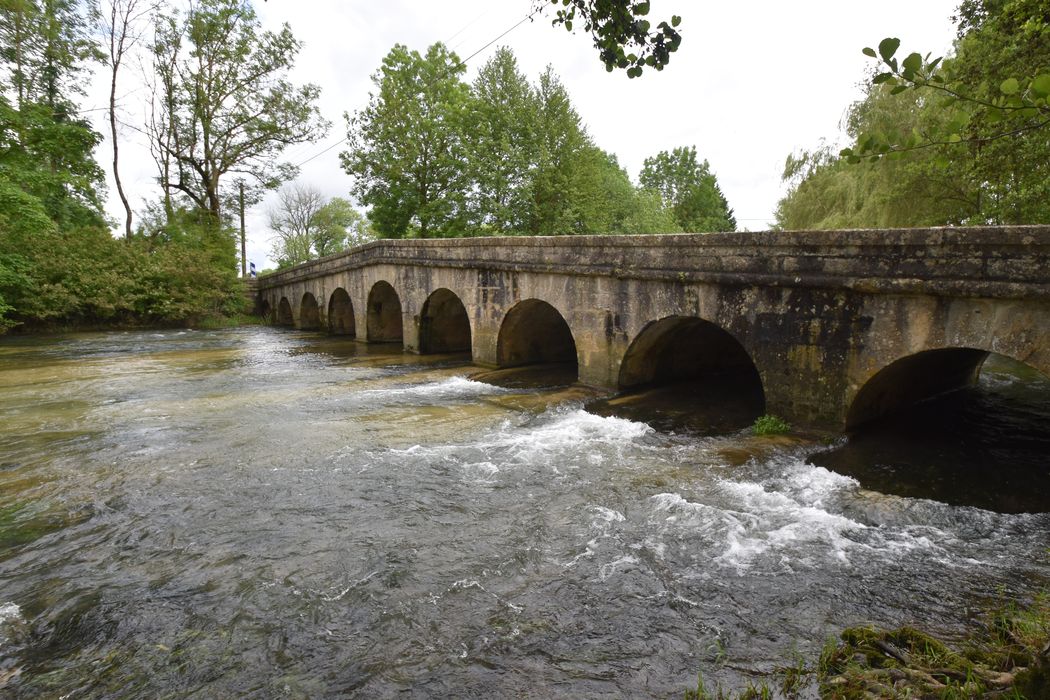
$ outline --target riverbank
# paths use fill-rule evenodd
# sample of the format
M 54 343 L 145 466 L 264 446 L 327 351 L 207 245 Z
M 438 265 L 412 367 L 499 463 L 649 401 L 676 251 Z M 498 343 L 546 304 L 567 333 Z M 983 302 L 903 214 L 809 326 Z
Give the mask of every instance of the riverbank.
M 824 700 L 904 700 L 910 698 L 1010 698 L 1036 700 L 1050 697 L 1050 592 L 1043 592 L 1023 607 L 1010 601 L 985 614 L 972 632 L 959 640 L 945 641 L 932 634 L 907 626 L 891 630 L 870 626 L 845 628 L 838 640 L 830 639 L 814 665 L 808 666 L 801 659 L 797 665 L 779 669 L 772 681 L 751 682 L 744 688 L 728 692 L 719 686 L 710 689 L 699 675 L 696 688 L 685 691 L 685 700 L 754 700 L 781 696 L 794 699 L 816 691 Z

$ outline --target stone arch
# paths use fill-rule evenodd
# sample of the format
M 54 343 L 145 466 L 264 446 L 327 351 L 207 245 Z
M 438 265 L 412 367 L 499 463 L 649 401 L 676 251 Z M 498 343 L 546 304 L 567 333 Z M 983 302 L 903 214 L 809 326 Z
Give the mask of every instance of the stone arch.
M 344 288 L 339 287 L 331 295 L 328 306 L 328 316 L 329 332 L 336 335 L 356 336 L 354 309 L 350 296 Z
M 259 302 L 258 311 L 260 318 L 267 322 L 272 323 L 274 322 L 274 311 L 268 299 L 262 298 Z
M 276 320 L 277 325 L 284 326 L 294 326 L 294 320 L 290 303 L 287 298 L 282 296 L 277 307 Z
M 471 351 L 471 331 L 470 320 L 462 300 L 452 290 L 440 288 L 429 295 L 422 308 L 420 320 L 419 348 L 421 353 L 466 352 Z
M 897 359 L 884 366 L 869 377 L 849 401 L 845 424 L 846 430 L 855 430 L 859 426 L 939 395 L 974 384 L 980 375 L 981 369 L 991 352 L 980 348 L 962 347 L 948 347 L 921 351 Z M 1040 368 L 1011 357 L 1015 360 L 1045 374 Z
M 305 292 L 300 302 L 299 328 L 306 330 L 316 330 L 320 328 L 320 319 L 319 306 L 316 297 L 310 292 Z
M 762 391 L 761 379 L 753 360 L 740 342 L 730 333 L 715 323 L 694 316 L 670 316 L 646 324 L 631 343 L 621 363 L 618 381 L 619 388 L 625 389 L 663 384 L 679 380 L 686 380 L 714 374 L 735 374 L 753 383 Z
M 378 281 L 372 287 L 368 295 L 367 310 L 367 338 L 369 342 L 403 342 L 403 332 L 402 307 L 399 296 L 391 284 L 385 281 Z
M 570 329 L 562 314 L 552 305 L 539 299 L 526 299 L 513 306 L 506 314 L 499 330 L 497 342 L 497 365 L 502 368 L 536 364 L 558 363 L 578 365 L 576 345 Z

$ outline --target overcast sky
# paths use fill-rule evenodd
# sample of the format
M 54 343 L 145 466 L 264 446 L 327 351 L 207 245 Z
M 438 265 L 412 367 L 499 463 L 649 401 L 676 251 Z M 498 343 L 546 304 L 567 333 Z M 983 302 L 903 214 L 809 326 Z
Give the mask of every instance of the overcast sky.
M 525 22 L 485 49 L 480 50 L 530 13 L 533 0 L 273 0 L 255 3 L 264 27 L 275 29 L 286 22 L 303 45 L 293 79 L 321 86 L 320 112 L 333 124 L 325 140 L 288 149 L 286 159 L 299 164 L 346 138 L 344 112 L 360 110 L 367 102 L 372 75 L 395 42 L 423 52 L 429 44 L 442 40 L 462 58 L 478 53 L 468 61 L 467 81 L 501 44 L 512 48 L 524 73 L 534 80 L 548 63 L 561 78 L 596 145 L 615 154 L 635 182 L 645 157 L 679 146 L 695 145 L 700 157 L 709 161 L 742 229 L 763 230 L 770 225 L 776 204 L 785 191 L 780 178 L 786 156 L 795 150 L 817 146 L 822 138 L 840 143 L 840 122 L 846 108 L 861 95 L 859 86 L 872 62 L 860 53 L 889 35 L 902 39 L 901 55 L 917 50 L 942 55 L 950 48 L 955 29 L 950 19 L 959 0 L 882 0 L 878 3 L 847 0 L 763 0 L 701 3 L 682 0 L 652 0 L 650 18 L 654 23 L 681 14 L 682 45 L 663 72 L 648 71 L 640 78 L 629 80 L 623 72 L 606 73 L 588 36 L 550 27 L 549 15 Z M 121 173 L 137 214 L 144 198 L 156 196 L 155 171 L 141 136 L 126 128 L 123 134 Z M 303 165 L 299 179 L 331 196 L 349 196 L 350 178 L 340 169 L 337 146 Z M 266 212 L 273 195 L 248 213 L 248 257 L 260 269 L 272 266 Z M 124 121 L 141 125 L 145 110 L 131 70 L 120 92 Z M 100 74 L 84 107 L 105 106 L 109 79 Z M 111 183 L 107 211 L 122 222 L 123 210 Z M 103 112 L 94 112 L 100 132 L 109 134 Z M 98 152 L 100 163 L 111 162 L 108 141 Z

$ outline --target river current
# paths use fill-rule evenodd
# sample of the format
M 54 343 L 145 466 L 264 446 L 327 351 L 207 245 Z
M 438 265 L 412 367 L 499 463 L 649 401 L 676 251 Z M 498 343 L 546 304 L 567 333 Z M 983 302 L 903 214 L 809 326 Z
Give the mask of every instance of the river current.
M 0 344 L 0 697 L 514 697 L 681 696 L 701 671 L 708 686 L 739 687 L 803 658 L 812 663 L 827 638 L 854 624 L 915 625 L 950 636 L 959 634 L 995 601 L 1027 599 L 1050 583 L 1050 513 L 1004 511 L 878 487 L 855 471 L 868 454 L 797 437 L 754 438 L 746 431 L 717 436 L 654 429 L 645 422 L 585 411 L 594 394 L 580 387 L 513 389 L 471 380 L 475 369 L 461 356 L 416 356 L 310 333 L 251 328 L 219 331 L 151 331 L 5 339 Z M 1047 460 L 1045 434 L 1023 449 Z M 992 394 L 1013 380 L 993 376 L 982 381 Z

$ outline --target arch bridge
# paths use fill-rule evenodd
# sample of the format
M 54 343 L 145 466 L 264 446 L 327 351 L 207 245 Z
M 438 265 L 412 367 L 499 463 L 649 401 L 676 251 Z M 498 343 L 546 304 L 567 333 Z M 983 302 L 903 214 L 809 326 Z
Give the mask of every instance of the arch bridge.
M 541 363 L 574 365 L 581 383 L 619 391 L 683 380 L 729 377 L 758 392 L 764 410 L 801 426 L 844 431 L 919 400 L 973 382 L 989 352 L 1007 355 L 1050 377 L 1050 226 L 619 236 L 518 237 L 380 241 L 258 279 L 258 308 L 273 324 L 323 331 L 371 343 L 397 343 L 416 353 L 470 352 L 474 363 L 493 368 Z

